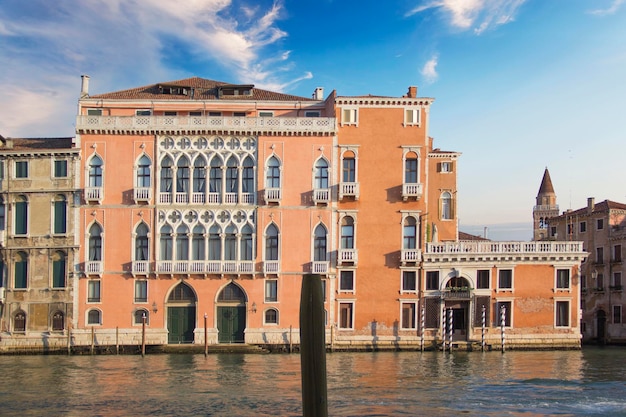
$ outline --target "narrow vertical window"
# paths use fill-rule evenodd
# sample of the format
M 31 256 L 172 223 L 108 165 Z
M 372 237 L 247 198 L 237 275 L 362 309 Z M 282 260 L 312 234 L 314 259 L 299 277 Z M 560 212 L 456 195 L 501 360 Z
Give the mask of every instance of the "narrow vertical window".
M 187 193 L 189 190 L 189 183 L 190 173 L 189 162 L 186 157 L 181 157 L 177 163 L 176 180 L 176 193 Z
M 417 290 L 417 286 L 416 271 L 403 271 L 402 274 L 402 291 L 409 292 L 414 292 Z
M 14 289 L 26 289 L 28 285 L 28 256 L 25 252 L 20 251 L 16 255 L 14 266 Z
M 201 225 L 196 225 L 193 230 L 192 237 L 192 260 L 205 260 L 205 228 Z
M 89 281 L 88 282 L 88 297 L 87 301 L 91 303 L 100 302 L 101 298 L 101 293 L 100 280 L 91 280 Z
M 66 288 L 66 257 L 64 253 L 60 251 L 56 251 L 52 258 L 52 288 Z
M 227 161 L 226 178 L 226 193 L 238 193 L 238 166 L 237 161 L 233 156 Z
M 341 227 L 341 249 L 354 249 L 354 222 L 353 218 L 349 216 L 345 216 L 342 220 Z
M 253 247 L 252 228 L 248 225 L 243 227 L 241 234 L 240 249 L 240 259 L 243 260 L 248 260 L 248 261 L 253 259 Z
M 328 162 L 323 158 L 319 158 L 315 165 L 315 189 L 324 189 L 328 188 Z
M 64 195 L 56 195 L 54 202 L 54 217 L 53 234 L 65 234 L 67 230 L 67 201 Z
M 210 169 L 210 183 L 209 185 L 210 187 L 209 192 L 214 193 L 220 194 L 222 189 L 222 169 L 220 160 L 216 156 L 211 160 Z
M 1 195 L 0 198 L 0 230 L 5 230 L 6 228 L 6 207 L 4 199 Z
M 227 227 L 225 231 L 226 233 L 224 246 L 224 260 L 236 260 L 237 258 L 236 251 L 237 253 L 237 239 L 236 235 L 237 231 L 235 226 L 231 224 Z
M 148 282 L 145 280 L 139 280 L 135 281 L 135 302 L 138 303 L 143 303 L 147 302 L 148 298 L 147 293 Z
M 268 161 L 266 175 L 266 188 L 280 188 L 280 163 L 276 157 L 272 156 Z
M 411 302 L 409 303 L 402 303 L 401 314 L 402 314 L 401 327 L 404 329 L 416 329 L 416 303 Z
M 278 260 L 278 247 L 279 241 L 278 239 L 279 235 L 277 227 L 273 224 L 268 226 L 266 231 L 265 250 L 265 260 L 269 261 L 273 261 Z
M 185 225 L 180 225 L 176 231 L 176 260 L 189 260 L 189 228 Z
M 314 232 L 314 261 L 327 261 L 327 243 L 326 230 L 324 226 L 320 224 L 316 228 Z
M 243 162 L 242 181 L 242 193 L 252 193 L 255 191 L 254 182 L 254 164 L 251 158 L 247 157 Z
M 28 232 L 28 201 L 24 195 L 16 196 L 15 209 L 15 222 L 14 235 L 26 235 Z
M 91 226 L 89 232 L 89 244 L 88 261 L 102 261 L 102 229 L 99 224 L 95 223 Z
M 160 260 L 167 261 L 171 261 L 173 258 L 173 244 L 172 235 L 173 231 L 170 225 L 163 225 L 160 230 Z
M 344 155 L 342 167 L 342 182 L 353 183 L 356 181 L 356 161 L 354 156 L 350 154 L 351 155 Z
M 451 193 L 447 192 L 442 193 L 441 198 L 441 218 L 445 220 L 449 220 L 452 219 L 452 198 Z
M 149 230 L 147 225 L 142 222 L 137 226 L 135 240 L 135 261 L 147 261 L 149 258 L 149 245 L 148 234 Z
M 569 301 L 556 301 L 556 327 L 569 327 Z
M 142 155 L 138 162 L 137 171 L 137 188 L 149 188 L 151 185 L 151 161 L 146 155 Z
M 169 156 L 164 158 L 161 164 L 160 185 L 160 192 L 165 193 L 169 193 L 172 191 L 173 179 L 173 170 L 172 168 L 173 164 L 171 159 Z
M 68 176 L 67 173 L 67 160 L 55 160 L 54 163 L 54 172 L 53 174 L 55 178 L 65 178 Z
M 353 303 L 339 303 L 339 328 L 344 329 L 353 329 Z
M 403 249 L 416 249 L 417 241 L 417 223 L 414 217 L 407 217 L 404 222 L 403 231 Z
M 206 189 L 206 161 L 201 157 L 197 157 L 194 163 L 193 182 L 193 193 L 204 193 Z
M 277 302 L 277 285 L 278 281 L 277 280 L 269 279 L 271 280 L 266 280 L 265 285 L 265 302 Z
M 216 225 L 210 226 L 209 235 L 209 260 L 221 260 L 221 246 L 220 227 Z
M 413 154 L 408 154 L 405 160 L 405 183 L 418 183 L 418 162 L 417 155 Z
M 64 322 L 64 315 L 61 311 L 57 311 L 53 314 L 52 321 L 52 330 L 55 331 L 63 331 L 65 327 Z
M 88 174 L 89 178 L 89 187 L 102 187 L 102 176 L 103 170 L 102 171 L 103 161 L 97 154 L 90 159 L 89 166 Z

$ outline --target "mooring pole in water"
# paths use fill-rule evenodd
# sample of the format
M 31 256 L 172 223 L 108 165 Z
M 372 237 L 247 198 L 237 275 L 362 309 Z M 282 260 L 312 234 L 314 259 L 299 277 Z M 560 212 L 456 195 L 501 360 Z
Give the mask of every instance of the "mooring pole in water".
M 303 276 L 300 307 L 300 342 L 301 364 L 302 390 L 303 417 L 328 417 L 326 362 L 323 294 L 321 280 L 319 275 L 307 274 Z
M 91 329 L 91 343 L 90 352 L 93 356 L 94 352 L 95 334 L 95 329 L 93 326 Z
M 142 318 L 142 335 L 141 354 L 143 358 L 145 356 L 146 344 L 146 315 L 147 314 L 143 313 Z
M 420 327 L 420 348 L 423 353 L 424 350 L 424 339 L 425 319 L 425 307 L 423 303 L 422 304 L 421 308 Z
M 207 319 L 207 313 L 204 313 L 204 352 L 205 358 L 208 354 L 208 338 Z
M 116 354 L 119 354 L 119 326 L 116 326 Z
M 449 339 L 448 349 L 451 354 L 452 351 L 453 331 L 453 312 L 452 308 L 448 308 L 448 341 Z
M 506 309 L 505 305 L 502 305 L 500 309 L 500 313 L 501 317 L 500 316 L 501 324 L 501 353 L 505 353 L 505 333 L 506 313 Z
M 67 354 L 70 355 L 71 353 L 71 328 L 68 322 L 67 331 Z
M 292 339 L 292 325 L 290 325 L 289 334 L 289 353 L 292 353 L 293 344 Z
M 482 305 L 482 319 L 481 338 L 481 349 L 484 353 L 485 349 L 485 339 L 486 319 L 486 309 L 485 305 Z

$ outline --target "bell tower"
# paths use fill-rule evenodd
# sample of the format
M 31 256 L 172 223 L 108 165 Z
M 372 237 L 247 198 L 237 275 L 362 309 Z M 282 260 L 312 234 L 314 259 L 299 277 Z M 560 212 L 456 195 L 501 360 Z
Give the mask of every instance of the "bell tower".
M 547 240 L 551 238 L 550 233 L 550 219 L 559 215 L 559 208 L 556 202 L 556 196 L 549 172 L 546 166 L 543 177 L 536 199 L 536 204 L 533 209 L 533 241 L 543 240 Z

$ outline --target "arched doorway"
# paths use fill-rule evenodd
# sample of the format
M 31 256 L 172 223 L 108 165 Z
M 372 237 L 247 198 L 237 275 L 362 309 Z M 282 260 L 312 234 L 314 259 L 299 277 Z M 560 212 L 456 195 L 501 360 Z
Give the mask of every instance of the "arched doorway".
M 600 344 L 604 344 L 606 340 L 606 313 L 602 310 L 598 310 L 597 313 L 597 342 Z
M 452 311 L 452 320 L 453 340 L 462 341 L 466 341 L 469 333 L 469 317 L 471 294 L 471 285 L 466 278 L 456 276 L 450 279 L 447 283 L 442 295 L 445 301 L 444 306 L 444 312 L 447 321 L 449 317 L 448 315 L 450 310 Z
M 218 343 L 244 343 L 245 340 L 244 333 L 246 325 L 246 296 L 243 290 L 237 285 L 232 282 L 222 289 L 217 298 L 217 315 Z
M 168 343 L 174 344 L 177 343 L 194 343 L 194 332 L 196 325 L 196 303 L 197 299 L 192 287 L 182 282 L 171 291 L 167 301 L 167 309 Z

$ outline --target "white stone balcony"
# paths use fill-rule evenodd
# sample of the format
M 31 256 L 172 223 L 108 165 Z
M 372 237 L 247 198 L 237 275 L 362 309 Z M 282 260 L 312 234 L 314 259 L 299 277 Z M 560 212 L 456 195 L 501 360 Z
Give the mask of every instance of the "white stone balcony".
M 84 190 L 84 198 L 86 202 L 91 203 L 96 203 L 100 204 L 102 202 L 103 196 L 103 187 L 86 187 Z
M 419 249 L 402 249 L 401 252 L 401 260 L 402 264 L 411 263 L 418 263 L 422 260 L 421 254 L 421 250 Z
M 6 245 L 6 234 L 5 230 L 0 230 L 0 247 L 5 247 Z
M 134 189 L 134 199 L 136 203 L 144 202 L 149 203 L 151 199 L 152 195 L 151 197 L 152 192 L 150 187 L 137 187 L 135 188 Z
M 339 264 L 343 264 L 348 263 L 356 265 L 358 261 L 358 250 L 356 249 L 339 249 L 338 252 L 338 257 L 337 261 Z
M 336 119 L 325 117 L 229 117 L 216 116 L 104 116 L 78 115 L 76 122 L 77 133 L 112 134 L 195 134 L 217 132 L 224 134 L 248 134 L 253 135 L 279 133 L 285 134 L 334 134 L 336 130 Z
M 272 203 L 279 203 L 281 199 L 281 189 L 279 188 L 266 188 L 264 194 L 264 199 L 267 204 Z
M 86 261 L 85 264 L 85 274 L 89 276 L 94 275 L 101 276 L 103 272 L 103 262 L 101 261 Z
M 315 274 L 321 274 L 323 275 L 328 274 L 329 268 L 329 262 L 327 261 L 313 261 L 312 264 L 312 273 Z
M 199 274 L 203 275 L 210 274 L 254 274 L 254 261 L 225 261 L 203 260 L 183 260 L 181 261 L 157 261 L 155 271 L 158 274 L 165 274 L 172 275 L 177 274 L 188 275 Z
M 131 271 L 133 276 L 145 276 L 149 275 L 150 271 L 150 265 L 149 261 L 133 261 L 132 264 L 132 271 Z
M 264 261 L 263 264 L 263 271 L 264 275 L 277 274 L 279 273 L 280 269 L 280 261 L 276 260 L 273 260 L 269 261 Z
M 529 260 L 536 259 L 556 261 L 581 261 L 587 257 L 588 253 L 583 250 L 583 242 L 567 241 L 538 241 L 526 242 L 460 241 L 455 242 L 427 243 L 423 257 L 425 262 L 447 262 L 493 260 L 511 260 L 520 259 Z
M 359 182 L 341 182 L 339 188 L 339 199 L 343 199 L 345 197 L 352 197 L 357 200 L 359 199 L 360 191 Z
M 418 200 L 421 199 L 423 192 L 423 185 L 420 183 L 403 183 L 402 190 L 402 197 L 404 201 L 408 200 L 410 198 L 414 198 Z
M 317 189 L 317 188 L 313 190 L 313 202 L 316 204 L 328 204 L 330 201 L 330 189 L 328 188 L 321 188 Z

